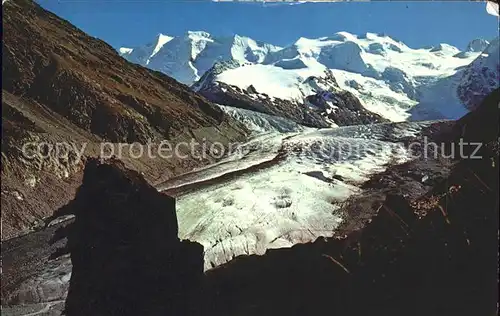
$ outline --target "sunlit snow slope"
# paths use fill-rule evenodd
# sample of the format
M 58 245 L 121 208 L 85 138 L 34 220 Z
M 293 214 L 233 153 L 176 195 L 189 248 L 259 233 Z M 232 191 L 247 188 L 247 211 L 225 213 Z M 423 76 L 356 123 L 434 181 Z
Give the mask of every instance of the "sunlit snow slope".
M 279 49 L 279 47 L 255 41 L 249 38 L 236 35 L 232 37 L 215 37 L 206 32 L 199 31 L 195 32 L 190 31 L 183 36 L 175 37 L 159 34 L 155 39 L 144 46 L 133 48 L 120 48 L 119 53 L 124 57 L 130 61 L 165 73 L 173 77 L 182 83 L 190 85 L 197 80 L 217 61 L 234 59 L 240 62 L 261 62 L 268 53 Z
M 447 118 L 455 118 L 467 111 L 461 98 L 457 98 L 457 90 L 464 74 L 463 68 L 474 61 L 489 44 L 487 40 L 479 39 L 472 40 L 464 52 L 444 42 L 433 47 L 411 48 L 401 42 L 382 34 L 367 33 L 363 35 L 355 35 L 345 32 L 336 33 L 331 36 L 314 39 L 300 38 L 294 43 L 283 48 L 239 36 L 224 38 L 215 37 L 205 32 L 189 32 L 184 36 L 172 38 L 164 35 L 158 36 L 153 43 L 142 47 L 120 49 L 121 55 L 129 60 L 163 72 L 188 85 L 194 84 L 218 61 L 230 61 L 236 65 L 209 77 L 211 82 L 196 83 L 195 89 L 200 90 L 204 86 L 220 82 L 246 90 L 251 86 L 259 93 L 300 104 L 308 104 L 304 99 L 322 89 L 330 91 L 333 87 L 315 87 L 308 78 L 324 76 L 326 69 L 331 69 L 340 88 L 349 91 L 359 98 L 366 109 L 392 121 L 401 121 L 413 119 Z M 416 105 L 421 105 L 417 111 L 408 111 Z
M 474 51 L 485 49 L 469 65 L 459 68 L 457 72 L 451 76 L 441 77 L 431 80 L 421 88 L 421 96 L 417 105 L 411 109 L 412 119 L 417 120 L 448 118 L 458 118 L 477 107 L 487 95 L 495 89 L 499 87 L 500 77 L 500 51 L 499 38 L 495 38 L 491 43 L 478 41 L 474 41 L 469 44 L 469 50 Z

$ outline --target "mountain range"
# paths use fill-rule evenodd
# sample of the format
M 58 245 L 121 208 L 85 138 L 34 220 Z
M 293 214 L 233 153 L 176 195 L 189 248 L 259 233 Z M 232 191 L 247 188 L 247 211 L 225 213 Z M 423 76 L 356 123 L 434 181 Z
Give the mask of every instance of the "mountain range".
M 283 47 L 237 35 L 230 37 L 218 37 L 202 31 L 190 32 L 182 36 L 174 37 L 161 34 L 145 45 L 133 48 L 119 48 L 120 55 L 130 61 L 162 72 L 189 86 L 214 102 L 237 107 L 234 97 L 259 99 L 272 98 L 273 103 L 292 102 L 286 109 L 296 109 L 298 104 L 309 109 L 311 96 L 328 92 L 347 91 L 357 98 L 364 109 L 391 121 L 417 120 L 439 118 L 455 119 L 461 116 L 497 86 L 499 77 L 498 38 L 489 41 L 482 39 L 473 39 L 464 51 L 446 43 L 420 48 L 410 48 L 402 42 L 383 34 L 368 33 L 361 35 L 339 32 L 327 37 L 314 39 L 300 38 L 293 44 Z M 257 106 L 240 106 L 270 114 L 282 114 L 259 101 Z M 331 125 L 340 120 L 335 118 L 312 124 L 316 126 Z M 319 78 L 330 83 L 320 85 L 311 78 Z M 309 121 L 295 118 L 296 122 L 311 125 Z M 332 113 L 337 107 L 333 103 L 328 110 Z M 341 119 L 338 125 L 346 125 Z

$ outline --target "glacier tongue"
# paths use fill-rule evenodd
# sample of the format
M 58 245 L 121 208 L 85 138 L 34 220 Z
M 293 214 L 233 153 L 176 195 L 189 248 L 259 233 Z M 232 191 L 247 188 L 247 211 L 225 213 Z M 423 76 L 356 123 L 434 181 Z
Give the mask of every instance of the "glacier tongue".
M 314 130 L 310 129 L 294 133 L 266 133 L 243 145 L 242 150 L 217 164 L 188 174 L 177 182 L 168 184 L 164 188 L 167 193 L 173 188 L 179 192 L 185 187 L 192 188 L 177 197 L 177 211 L 180 237 L 201 243 L 205 249 L 205 270 L 224 263 L 239 255 L 246 254 L 262 254 L 269 248 L 289 247 L 295 244 L 312 241 L 321 236 L 332 236 L 343 218 L 340 205 L 352 195 L 360 193 L 359 185 L 373 173 L 383 171 L 388 162 L 403 162 L 410 158 L 403 145 L 397 140 L 418 133 L 420 129 L 431 123 L 400 123 L 395 124 L 378 124 L 367 126 L 353 126 L 330 129 Z

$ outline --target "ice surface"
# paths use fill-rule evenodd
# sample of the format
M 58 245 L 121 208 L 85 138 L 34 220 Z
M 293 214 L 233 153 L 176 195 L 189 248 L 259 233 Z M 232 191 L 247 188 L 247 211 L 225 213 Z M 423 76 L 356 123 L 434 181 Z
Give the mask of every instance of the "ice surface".
M 180 237 L 202 243 L 205 249 L 205 269 L 222 264 L 241 254 L 263 254 L 268 248 L 289 247 L 295 244 L 312 241 L 320 236 L 332 236 L 343 218 L 339 204 L 354 194 L 360 193 L 359 185 L 372 174 L 384 170 L 388 162 L 403 162 L 410 158 L 408 153 L 396 139 L 417 133 L 426 123 L 401 123 L 396 125 L 380 124 L 316 130 L 310 129 L 294 133 L 266 133 L 252 140 L 237 157 L 231 157 L 214 166 L 196 171 L 186 176 L 186 182 L 173 185 L 177 187 L 209 179 L 222 179 L 207 186 L 177 197 L 177 209 Z M 221 177 L 235 170 L 246 170 L 236 178 Z M 266 168 L 254 168 L 264 163 L 268 164 Z
M 278 116 L 269 115 L 262 113 L 228 106 L 218 105 L 221 109 L 232 117 L 241 122 L 251 131 L 258 134 L 261 133 L 278 132 L 280 133 L 297 132 L 303 131 L 309 129 L 292 121 Z

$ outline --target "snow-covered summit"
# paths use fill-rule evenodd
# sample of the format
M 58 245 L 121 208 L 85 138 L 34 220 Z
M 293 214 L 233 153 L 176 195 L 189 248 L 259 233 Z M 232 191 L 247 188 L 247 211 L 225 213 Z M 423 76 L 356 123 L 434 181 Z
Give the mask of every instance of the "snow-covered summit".
M 130 61 L 141 64 L 145 66 L 149 64 L 150 60 L 154 55 L 158 53 L 161 48 L 167 43 L 173 39 L 173 37 L 159 33 L 154 39 L 145 45 L 137 48 L 120 47 L 118 51 L 122 57 L 124 57 Z
M 302 37 L 290 45 L 283 47 L 257 41 L 247 37 L 236 35 L 228 37 L 217 37 L 202 31 L 194 32 L 190 31 L 182 36 L 174 37 L 160 34 L 150 44 L 134 48 L 119 48 L 120 54 L 129 60 L 163 72 L 186 84 L 192 84 L 202 76 L 217 61 L 235 60 L 243 64 L 253 64 L 276 65 L 282 68 L 306 68 L 313 63 L 310 58 L 329 69 L 343 70 L 376 78 L 388 67 L 402 69 L 410 76 L 437 76 L 454 73 L 456 68 L 470 63 L 478 55 L 470 54 L 461 58 L 453 56 L 460 52 L 456 47 L 443 43 L 429 48 L 413 49 L 403 43 L 384 34 L 368 33 L 359 36 L 346 32 L 339 32 L 330 36 L 313 39 Z M 480 53 L 482 46 L 488 41 L 477 39 L 470 43 L 467 52 Z M 174 62 L 179 67 L 173 67 Z
M 120 55 L 132 62 L 163 72 L 188 85 L 200 79 L 204 72 L 208 70 L 215 62 L 233 59 L 241 63 L 257 63 L 262 62 L 268 52 L 279 50 L 280 48 L 272 45 L 256 41 L 250 38 L 237 35 L 226 37 L 216 37 L 204 31 L 188 31 L 186 34 L 176 37 L 160 34 L 152 41 L 145 45 L 133 48 L 119 48 Z

